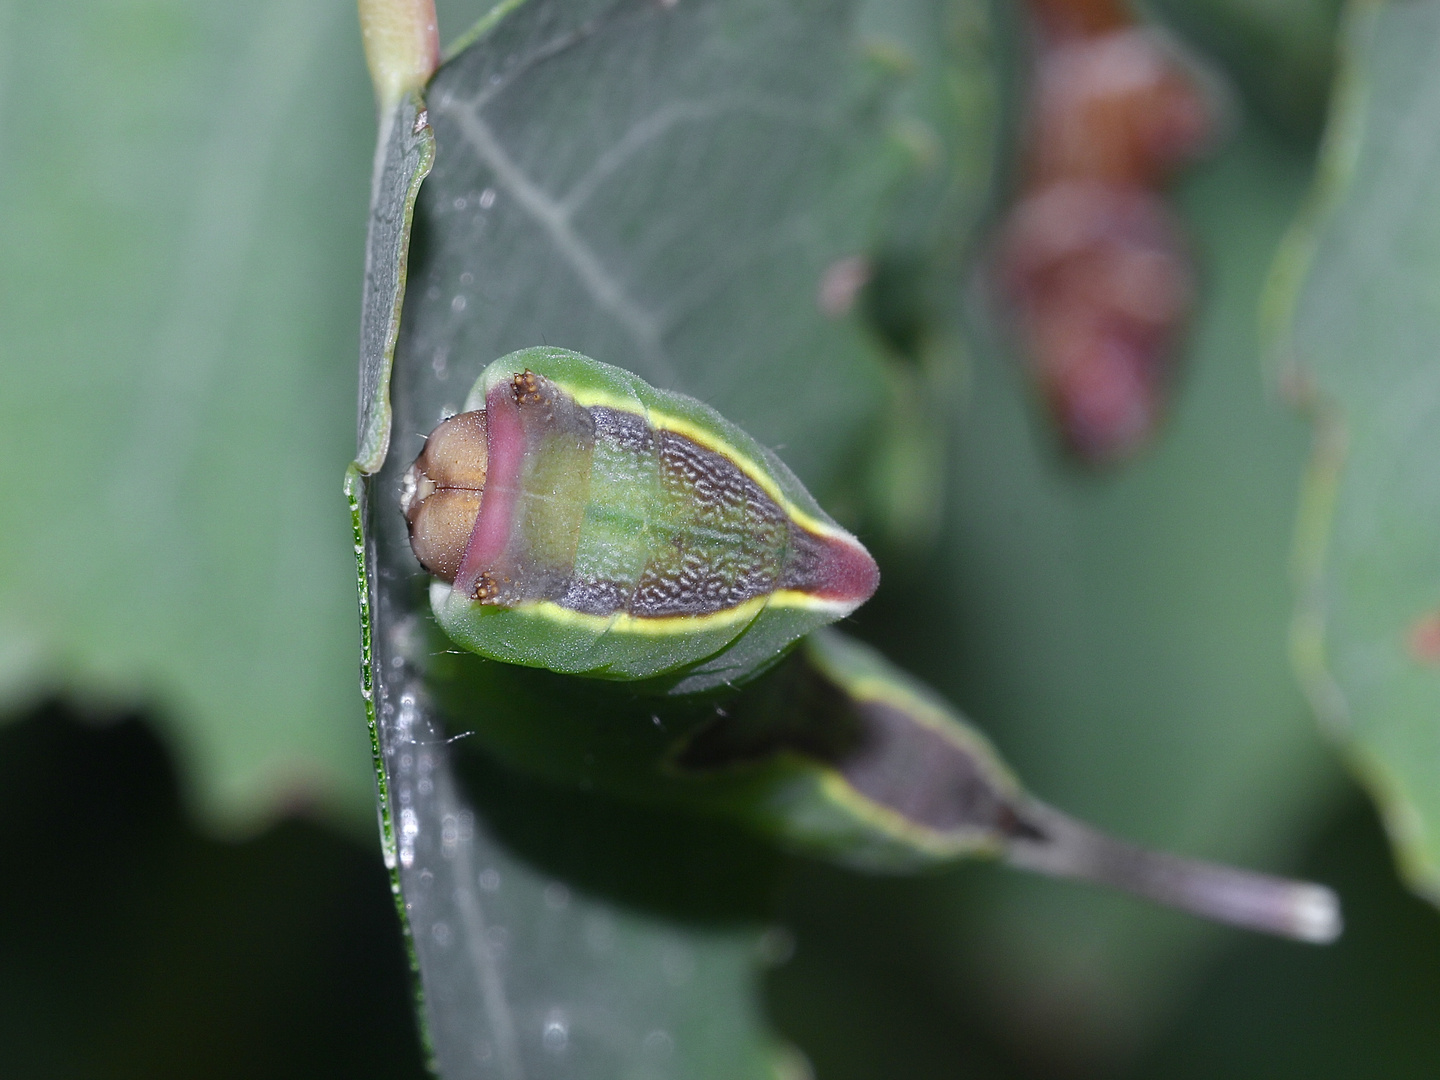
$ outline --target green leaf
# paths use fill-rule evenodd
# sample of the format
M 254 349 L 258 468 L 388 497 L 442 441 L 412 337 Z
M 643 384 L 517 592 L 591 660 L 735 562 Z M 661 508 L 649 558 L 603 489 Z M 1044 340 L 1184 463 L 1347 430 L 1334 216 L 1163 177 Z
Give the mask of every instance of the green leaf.
M 387 843 L 418 961 L 433 1052 L 445 1076 L 759 1077 L 798 1069 L 760 1020 L 756 981 L 782 861 L 760 843 L 717 823 L 622 807 L 505 772 L 478 749 L 449 750 L 446 738 L 485 723 L 483 690 L 457 706 L 435 654 L 424 576 L 411 554 L 398 504 L 399 479 L 430 427 L 458 407 L 484 365 L 517 347 L 545 343 L 577 349 L 708 401 L 780 452 L 814 487 L 839 489 L 885 403 L 884 362 L 855 305 L 821 301 L 827 270 L 882 246 L 904 207 L 926 200 L 953 237 L 978 210 L 990 145 L 966 141 L 960 119 L 988 131 L 987 99 L 950 95 L 944 109 L 914 87 L 940 84 L 949 49 L 918 60 L 896 45 L 926 26 L 982 33 L 980 6 L 914 0 L 904 6 L 911 30 L 867 23 L 866 6 L 831 0 L 798 7 L 745 0 L 709 5 L 636 2 L 567 4 L 530 0 L 487 20 L 474 42 L 440 70 L 426 92 L 436 160 L 417 202 L 406 302 L 391 386 L 393 445 L 384 469 L 364 483 L 373 676 L 384 805 L 394 826 Z M 574 695 L 545 695 L 543 679 L 532 723 L 559 723 Z
M 379 470 L 387 455 L 391 433 L 390 382 L 404 296 L 414 205 L 419 189 L 433 162 L 434 136 L 427 122 L 423 99 L 414 93 L 403 98 L 389 112 L 382 111 L 365 259 L 365 283 L 362 297 L 359 443 L 356 466 L 366 474 Z
M 7 714 L 29 696 L 56 691 L 144 705 L 159 714 L 183 770 L 187 797 L 213 827 L 247 829 L 295 804 L 318 804 L 359 824 L 372 800 L 355 682 L 352 577 L 337 481 L 353 450 L 355 324 L 374 116 L 352 3 L 332 2 L 244 4 L 168 0 L 120 5 L 83 0 L 65 5 L 2 4 L 6 120 L 0 164 L 0 307 L 7 388 L 0 398 L 0 506 L 0 706 Z
M 1276 270 L 1275 301 L 1281 374 L 1307 404 L 1316 421 L 1316 449 L 1308 477 L 1296 545 L 1302 592 L 1293 639 L 1297 662 L 1312 702 L 1381 807 L 1410 886 L 1440 903 L 1440 799 L 1433 768 L 1440 745 L 1440 485 L 1434 465 L 1440 458 L 1440 313 L 1434 284 L 1440 269 L 1440 135 L 1440 86 L 1434 54 L 1440 43 L 1440 3 L 1360 4 L 1347 29 L 1341 90 L 1327 137 L 1315 212 L 1296 229 Z

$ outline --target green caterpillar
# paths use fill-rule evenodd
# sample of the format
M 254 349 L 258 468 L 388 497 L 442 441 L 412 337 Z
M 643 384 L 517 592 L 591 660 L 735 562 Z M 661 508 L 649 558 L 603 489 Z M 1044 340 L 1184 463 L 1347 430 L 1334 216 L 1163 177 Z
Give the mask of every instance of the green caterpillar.
M 516 768 L 562 783 L 602 788 L 625 798 L 694 807 L 738 819 L 789 847 L 867 871 L 907 872 L 982 854 L 1046 873 L 1101 882 L 1219 920 L 1317 942 L 1339 934 L 1338 904 L 1328 889 L 1145 851 L 1093 831 L 1028 795 L 984 737 L 933 692 L 868 649 L 824 627 L 862 604 L 879 584 L 877 567 L 858 541 L 824 514 L 783 464 L 710 408 L 570 351 L 544 348 L 511 353 L 484 370 L 462 413 L 439 425 L 407 476 L 402 503 L 417 558 L 435 577 L 430 598 L 440 626 L 458 644 L 501 665 L 439 654 L 434 673 L 451 715 L 471 720 L 490 751 Z M 641 697 L 626 687 L 556 677 L 532 668 L 618 680 L 662 680 L 667 697 Z
M 684 693 L 744 681 L 771 664 L 805 634 L 850 613 L 875 592 L 879 569 L 859 541 L 832 521 L 779 459 L 710 408 L 688 397 L 655 389 L 629 373 L 566 350 L 533 347 L 505 356 L 484 369 L 462 412 L 437 428 L 409 473 L 402 502 L 417 557 L 436 578 L 431 604 L 445 632 L 463 646 L 490 658 L 567 673 L 630 680 L 665 677 L 672 691 Z
M 1332 941 L 1341 930 L 1338 900 L 1328 888 L 1150 851 L 1107 836 L 1041 802 L 1026 792 L 987 739 L 938 695 L 870 649 L 829 629 L 807 637 L 800 651 L 776 677 L 757 684 L 673 751 L 668 764 L 694 776 L 717 809 L 742 819 L 792 847 L 865 871 L 908 872 L 976 856 L 992 856 L 1026 870 L 1101 883 L 1212 919 L 1316 943 Z
M 604 791 L 622 799 L 727 817 L 791 850 L 871 873 L 915 873 L 980 856 L 1046 874 L 1101 883 L 1212 919 L 1312 942 L 1331 941 L 1341 930 L 1338 902 L 1330 889 L 1142 849 L 1098 832 L 1029 795 L 984 736 L 938 694 L 870 649 L 827 627 L 810 635 L 767 675 L 726 696 L 638 697 L 622 684 L 601 684 L 439 650 L 432 661 L 433 683 L 451 719 L 471 730 L 488 753 L 513 769 L 562 786 Z

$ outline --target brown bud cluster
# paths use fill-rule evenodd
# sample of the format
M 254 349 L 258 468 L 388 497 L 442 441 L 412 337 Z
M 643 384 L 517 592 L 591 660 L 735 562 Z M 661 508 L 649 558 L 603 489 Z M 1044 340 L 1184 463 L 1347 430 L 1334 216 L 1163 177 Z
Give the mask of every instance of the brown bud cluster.
M 1128 457 L 1150 439 L 1163 416 L 1172 356 L 1196 295 L 1195 278 L 1183 233 L 1162 196 L 1162 183 L 1214 141 L 1217 111 L 1190 64 L 1159 33 L 1134 25 L 1126 8 L 1112 0 L 1031 0 L 1038 48 L 1026 136 L 1022 189 L 1003 226 L 996 268 L 1000 290 L 1059 433 L 1070 450 L 1086 462 L 1101 463 Z
M 485 411 L 478 410 L 457 415 L 442 422 L 428 437 L 424 448 L 405 475 L 400 505 L 408 523 L 412 550 L 419 561 L 431 574 L 450 583 L 455 580 L 479 514 L 488 468 L 488 431 Z

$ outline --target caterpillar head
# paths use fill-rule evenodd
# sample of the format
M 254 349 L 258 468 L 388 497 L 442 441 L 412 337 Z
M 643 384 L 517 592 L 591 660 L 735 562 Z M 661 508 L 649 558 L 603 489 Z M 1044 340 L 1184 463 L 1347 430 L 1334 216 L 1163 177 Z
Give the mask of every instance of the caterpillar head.
M 488 428 L 484 409 L 454 415 L 440 424 L 427 439 L 425 447 L 405 475 L 400 503 L 408 524 L 412 549 L 419 562 L 434 576 L 450 583 L 455 580 L 479 514 L 488 469 Z

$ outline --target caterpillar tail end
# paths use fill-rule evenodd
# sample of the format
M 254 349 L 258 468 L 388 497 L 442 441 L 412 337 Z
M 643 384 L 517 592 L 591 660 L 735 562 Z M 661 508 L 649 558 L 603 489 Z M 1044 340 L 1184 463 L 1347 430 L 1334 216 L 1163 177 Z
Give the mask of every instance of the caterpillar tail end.
M 1020 814 L 1027 828 L 1009 838 L 1003 859 L 1013 866 L 1054 876 L 1104 884 L 1214 921 L 1312 944 L 1329 944 L 1338 938 L 1344 928 L 1339 899 L 1328 887 L 1152 851 L 1108 836 L 1043 805 L 1031 802 Z

